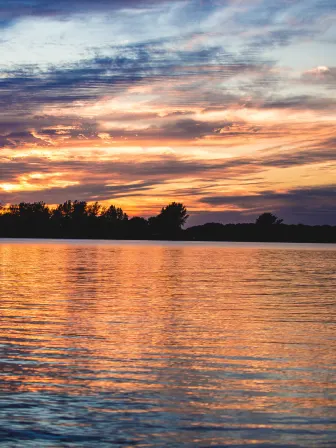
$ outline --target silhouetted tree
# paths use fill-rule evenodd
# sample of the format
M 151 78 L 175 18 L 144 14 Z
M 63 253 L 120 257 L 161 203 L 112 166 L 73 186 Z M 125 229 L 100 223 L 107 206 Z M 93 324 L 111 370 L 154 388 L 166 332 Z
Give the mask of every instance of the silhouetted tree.
M 141 217 L 132 217 L 128 222 L 128 230 L 127 234 L 130 236 L 135 235 L 137 239 L 141 239 L 148 238 L 149 234 L 149 222 L 145 219 Z
M 283 223 L 283 219 L 279 219 L 276 215 L 274 215 L 271 213 L 262 213 L 256 220 L 256 224 L 261 226 L 265 226 L 278 225 Z
M 13 226 L 17 236 L 24 236 L 26 232 L 32 236 L 44 235 L 47 231 L 48 223 L 50 216 L 50 208 L 42 201 L 40 202 L 29 203 L 23 202 L 18 204 L 10 205 L 8 211 L 9 218 L 8 222 L 9 226 Z
M 96 217 L 100 215 L 102 208 L 102 206 L 97 202 L 94 203 L 89 205 L 87 205 L 86 210 L 88 216 L 91 217 Z
M 84 201 L 78 201 L 76 200 L 72 203 L 71 218 L 77 220 L 81 220 L 85 217 L 87 216 L 87 203 Z
M 70 219 L 72 215 L 74 207 L 73 208 L 73 204 L 71 200 L 67 200 L 69 201 L 65 201 L 63 204 L 59 204 L 53 211 L 52 216 L 56 216 L 60 218 L 66 218 Z
M 166 237 L 177 237 L 181 231 L 182 228 L 189 216 L 187 213 L 186 207 L 181 203 L 172 202 L 167 206 L 162 208 L 160 213 L 158 216 L 149 218 L 149 224 L 152 234 L 154 235 Z
M 167 206 L 162 208 L 161 212 L 158 216 L 158 219 L 165 223 L 166 225 L 170 225 L 171 227 L 179 230 L 183 227 L 187 220 L 189 216 L 187 213 L 186 207 L 181 203 L 172 202 Z
M 116 206 L 112 205 L 107 208 L 103 208 L 100 217 L 102 221 L 102 231 L 104 236 L 108 238 L 120 238 L 125 237 L 126 233 L 126 224 L 128 220 L 128 215 L 123 212 L 122 208 L 114 207 Z
M 67 200 L 62 204 L 60 204 L 52 211 L 51 220 L 52 227 L 55 234 L 55 236 L 70 237 L 83 237 L 83 229 L 81 223 L 86 205 L 85 202 Z
M 125 214 L 121 208 L 117 208 L 113 205 L 112 205 L 108 208 L 103 210 L 102 214 L 101 216 L 105 219 L 111 222 L 123 221 L 127 221 L 128 217 L 126 213 Z

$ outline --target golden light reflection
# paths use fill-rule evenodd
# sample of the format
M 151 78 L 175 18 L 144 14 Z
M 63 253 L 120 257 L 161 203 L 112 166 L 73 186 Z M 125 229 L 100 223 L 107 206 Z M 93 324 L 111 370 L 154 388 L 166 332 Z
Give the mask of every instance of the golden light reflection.
M 331 409 L 334 386 L 330 381 L 332 358 L 332 329 L 329 324 L 331 317 L 325 305 L 330 299 L 330 289 L 325 282 L 325 274 L 333 262 L 334 253 L 314 252 L 315 282 L 309 281 L 310 257 L 302 257 L 302 252 L 293 250 L 290 259 L 287 253 L 263 249 L 221 248 L 201 245 L 119 244 L 82 244 L 28 243 L 21 244 L 1 243 L 2 275 L 6 275 L 7 288 L 1 290 L 2 325 L 0 331 L 0 340 L 3 345 L 2 359 L 11 359 L 2 376 L 2 387 L 9 391 L 59 393 L 65 386 L 68 393 L 78 395 L 105 392 L 160 393 L 161 406 L 165 406 L 165 396 L 184 402 L 182 413 L 204 412 L 211 413 L 233 409 L 232 393 L 235 408 L 246 411 L 289 414 L 300 408 L 310 413 L 322 412 L 327 416 Z M 319 301 L 314 300 L 318 290 Z

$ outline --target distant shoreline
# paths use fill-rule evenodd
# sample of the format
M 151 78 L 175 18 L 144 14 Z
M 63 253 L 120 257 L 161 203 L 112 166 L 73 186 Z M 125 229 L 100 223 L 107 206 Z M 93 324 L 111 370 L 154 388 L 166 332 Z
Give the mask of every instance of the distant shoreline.
M 73 201 L 69 200 L 52 209 L 43 202 L 27 203 L 23 202 L 1 208 L 0 219 L 0 238 L 16 238 L 61 239 L 105 240 L 182 241 L 214 242 L 303 243 L 336 243 L 336 226 L 324 225 L 311 226 L 302 224 L 293 225 L 283 223 L 282 219 L 269 212 L 262 213 L 254 223 L 225 224 L 213 222 L 185 228 L 189 216 L 186 207 L 181 203 L 173 202 L 162 208 L 160 213 L 147 219 L 140 217 L 129 218 L 127 214 L 122 209 L 112 205 L 108 208 L 96 202 L 92 204 L 82 201 Z
M 170 243 L 220 243 L 227 244 L 225 243 L 258 244 L 311 244 L 316 245 L 318 244 L 335 245 L 336 241 L 314 241 L 310 240 L 304 241 L 288 241 L 266 240 L 230 240 L 208 239 L 195 239 L 191 240 L 185 239 L 165 239 L 155 238 L 149 239 L 121 238 L 111 238 L 107 239 L 96 237 L 87 238 L 77 237 L 71 237 L 67 238 L 63 237 L 49 237 L 27 236 L 4 237 L 0 235 L 0 243 L 4 241 L 18 241 L 22 240 L 33 241 L 33 240 L 59 242 L 76 241 L 95 242 L 93 241 L 110 242 L 128 242 L 151 243 L 155 242 Z

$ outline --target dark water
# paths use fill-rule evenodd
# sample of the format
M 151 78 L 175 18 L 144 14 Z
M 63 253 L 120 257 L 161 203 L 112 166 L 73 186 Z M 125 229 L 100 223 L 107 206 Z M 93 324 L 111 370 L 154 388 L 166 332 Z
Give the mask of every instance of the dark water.
M 336 306 L 336 247 L 317 245 L 200 244 L 184 243 L 6 241 L 0 239 L 0 447 L 7 447 L 188 447 L 259 446 L 296 447 L 336 447 L 336 352 L 335 314 Z

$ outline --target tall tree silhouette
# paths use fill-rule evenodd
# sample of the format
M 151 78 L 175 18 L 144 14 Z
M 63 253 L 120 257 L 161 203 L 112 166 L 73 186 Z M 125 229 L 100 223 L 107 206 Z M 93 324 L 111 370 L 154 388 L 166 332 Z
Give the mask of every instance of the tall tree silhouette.
M 107 238 L 120 238 L 125 237 L 127 232 L 126 227 L 128 219 L 128 215 L 121 209 L 112 205 L 107 208 L 103 208 L 101 213 L 100 218 L 102 222 L 102 235 Z
M 56 235 L 60 235 L 66 237 L 85 237 L 86 231 L 85 233 L 86 224 L 85 220 L 86 216 L 86 212 L 87 202 L 74 200 L 76 201 L 67 200 L 63 204 L 59 204 L 52 212 L 51 218 L 52 226 Z
M 261 226 L 265 226 L 278 225 L 283 223 L 283 219 L 280 219 L 275 215 L 271 213 L 262 213 L 256 220 L 256 224 Z
M 8 210 L 9 214 L 7 224 L 15 230 L 18 236 L 23 236 L 27 233 L 33 236 L 45 235 L 48 230 L 48 223 L 50 216 L 50 209 L 43 201 L 31 203 L 22 202 L 18 204 L 10 205 Z
M 136 239 L 145 239 L 149 237 L 149 222 L 145 218 L 139 217 L 133 217 L 128 221 L 127 230 L 127 235 L 131 237 L 136 235 Z
M 101 216 L 105 219 L 111 223 L 114 223 L 120 221 L 126 221 L 128 220 L 128 216 L 126 213 L 125 214 L 121 208 L 118 208 L 113 205 L 112 205 L 108 208 L 103 210 L 102 214 Z
M 162 208 L 160 213 L 157 217 L 153 217 L 149 219 L 149 224 L 154 234 L 158 234 L 164 237 L 177 237 L 181 232 L 182 228 L 186 222 L 189 216 L 187 212 L 186 208 L 182 203 L 172 202 L 167 206 Z

